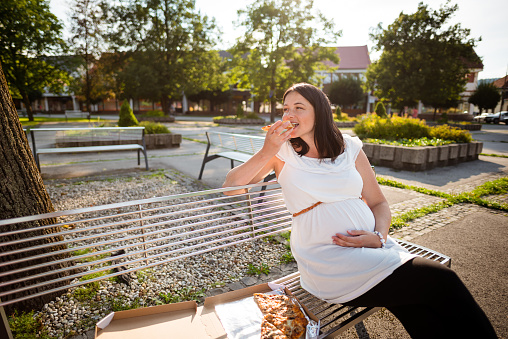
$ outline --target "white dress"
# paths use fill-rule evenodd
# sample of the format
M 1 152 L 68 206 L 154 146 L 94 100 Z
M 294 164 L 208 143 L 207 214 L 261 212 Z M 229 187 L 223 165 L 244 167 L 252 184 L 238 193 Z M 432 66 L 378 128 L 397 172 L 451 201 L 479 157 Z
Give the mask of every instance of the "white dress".
M 278 178 L 288 210 L 294 214 L 321 200 L 322 204 L 307 212 L 293 218 L 291 238 L 291 248 L 298 265 L 302 287 L 317 297 L 332 303 L 345 303 L 363 294 L 388 276 L 402 264 L 415 257 L 389 237 L 385 248 L 355 248 L 338 246 L 332 242 L 332 236 L 338 233 L 346 234 L 349 229 L 374 231 L 375 223 L 373 213 L 361 198 L 363 181 L 355 166 L 356 158 L 362 146 L 360 139 L 344 134 L 345 150 L 332 164 L 331 159 L 317 159 L 297 155 L 289 141 L 283 145 L 277 155 L 285 164 Z

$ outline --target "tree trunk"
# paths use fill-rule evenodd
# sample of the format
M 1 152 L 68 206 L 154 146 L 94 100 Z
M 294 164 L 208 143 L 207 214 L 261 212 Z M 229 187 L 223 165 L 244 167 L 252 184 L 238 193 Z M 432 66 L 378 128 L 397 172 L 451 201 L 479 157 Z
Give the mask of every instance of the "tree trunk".
M 2 68 L 0 66 L 0 207 L 0 220 L 51 212 L 55 210 L 54 209 L 39 172 L 29 146 L 27 138 L 19 121 L 14 104 L 7 85 Z M 45 220 L 41 222 L 30 222 L 1 227 L 0 232 L 7 232 L 21 229 L 34 228 L 31 232 L 6 236 L 0 233 L 0 264 L 13 260 L 21 258 L 63 249 L 65 246 L 53 246 L 49 250 L 29 251 L 13 255 L 2 255 L 1 252 L 25 248 L 29 246 L 51 243 L 62 240 L 62 237 L 53 237 L 38 241 L 34 241 L 12 245 L 7 248 L 2 246 L 2 242 L 16 240 L 22 237 L 29 237 L 57 232 L 59 228 L 44 230 L 37 230 L 37 227 L 54 223 L 56 220 Z M 58 294 L 48 294 L 41 297 L 26 300 L 6 307 L 6 312 L 11 313 L 15 309 L 22 311 L 41 308 L 44 304 L 55 298 Z M 50 271 L 69 265 L 53 265 L 0 278 L 0 282 Z M 37 260 L 32 260 L 13 265 L 1 266 L 0 272 L 68 257 L 60 255 Z M 66 273 L 32 280 L 0 288 L 0 291 L 10 290 L 30 284 L 69 275 Z M 30 293 L 24 292 L 3 296 L 1 301 L 7 301 Z M 57 285 L 52 285 L 46 288 L 53 288 Z M 60 287 L 68 282 L 61 282 Z M 38 289 L 39 292 L 47 287 Z
M 434 121 L 436 121 L 436 118 L 437 108 L 434 107 L 433 120 Z
M 22 99 L 27 111 L 27 114 L 29 121 L 34 121 L 34 118 L 30 100 L 26 91 L 22 90 L 21 91 Z M 2 98 L 3 100 L 3 96 L 2 94 Z M 6 86 L 7 88 L 7 85 Z M 12 99 L 11 100 L 12 102 Z

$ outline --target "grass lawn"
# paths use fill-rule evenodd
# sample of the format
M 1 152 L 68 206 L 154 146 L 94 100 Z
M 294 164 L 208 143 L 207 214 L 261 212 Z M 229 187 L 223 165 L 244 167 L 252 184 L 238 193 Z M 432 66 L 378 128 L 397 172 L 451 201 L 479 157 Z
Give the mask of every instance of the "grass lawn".
M 35 126 L 41 123 L 48 122 L 89 122 L 88 118 L 67 118 L 67 119 L 63 117 L 55 118 L 57 117 L 34 117 L 34 121 L 30 121 L 29 122 L 28 117 L 20 117 L 19 119 L 23 127 L 28 127 Z M 96 119 L 90 119 L 90 121 L 96 123 L 109 121 L 109 119 L 102 119 L 98 118 Z

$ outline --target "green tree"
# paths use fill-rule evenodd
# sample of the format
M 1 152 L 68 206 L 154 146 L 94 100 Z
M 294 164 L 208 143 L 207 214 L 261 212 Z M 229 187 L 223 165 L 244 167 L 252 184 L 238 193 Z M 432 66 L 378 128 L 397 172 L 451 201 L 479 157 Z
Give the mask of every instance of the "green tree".
M 499 93 L 499 89 L 492 83 L 481 83 L 470 97 L 468 101 L 472 104 L 478 106 L 480 110 L 480 115 L 484 109 L 491 109 L 491 110 L 495 109 L 501 98 L 501 94 Z
M 385 118 L 387 117 L 387 114 L 386 109 L 383 103 L 384 102 L 379 101 L 376 105 L 375 109 L 375 113 L 380 117 Z
M 124 101 L 120 109 L 119 117 L 118 126 L 123 127 L 137 126 L 139 123 L 134 114 L 132 109 L 126 99 Z
M 108 40 L 116 52 L 122 51 L 126 66 L 119 72 L 118 77 L 123 98 L 143 98 L 161 101 L 163 111 L 168 115 L 172 101 L 181 98 L 183 93 L 192 94 L 204 90 L 212 90 L 226 86 L 221 69 L 223 62 L 217 51 L 212 50 L 217 38 L 215 22 L 195 11 L 194 1 L 188 0 L 126 0 L 113 4 L 108 11 Z
M 379 23 L 376 31 L 371 34 L 371 39 L 376 42 L 375 49 L 382 52 L 380 58 L 369 66 L 367 73 L 367 83 L 369 88 L 374 90 L 376 96 L 390 100 L 395 107 L 413 106 L 420 100 L 427 105 L 431 105 L 435 108 L 447 107 L 460 99 L 460 93 L 464 91 L 470 64 L 482 62 L 473 51 L 478 40 L 470 37 L 470 29 L 462 28 L 460 24 L 452 25 L 446 24 L 458 9 L 457 5 L 451 6 L 449 2 L 438 10 L 432 10 L 422 3 L 418 5 L 418 10 L 413 14 L 400 13 L 399 17 L 385 30 Z
M 362 87 L 362 81 L 354 77 L 343 77 L 337 81 L 333 82 L 330 87 L 329 91 L 328 96 L 330 100 L 333 104 L 350 107 L 356 104 L 360 101 L 365 97 L 364 91 Z
M 78 94 L 83 94 L 88 112 L 91 111 L 91 104 L 99 101 L 102 97 L 97 97 L 97 90 L 101 75 L 98 71 L 97 63 L 104 48 L 105 42 L 103 38 L 105 27 L 104 22 L 105 18 L 100 5 L 100 0 L 73 0 L 71 7 L 71 35 L 70 42 L 72 50 L 81 58 L 81 76 L 78 80 L 77 89 Z
M 242 88 L 249 88 L 259 101 L 269 100 L 271 104 L 271 122 L 275 119 L 276 98 L 282 96 L 283 91 L 293 82 L 307 82 L 319 84 L 319 80 L 315 75 L 317 69 L 325 67 L 320 61 L 329 60 L 338 63 L 338 56 L 334 53 L 335 49 L 322 47 L 333 43 L 340 36 L 340 32 L 336 32 L 332 21 L 327 20 L 320 12 L 313 10 L 313 0 L 265 0 L 252 2 L 246 9 L 239 10 L 237 26 L 243 28 L 245 34 L 239 38 L 235 46 L 231 51 L 234 56 L 234 63 L 235 67 L 232 72 Z
M 46 86 L 52 93 L 60 93 L 68 79 L 67 73 L 61 70 L 63 65 L 62 58 L 56 58 L 66 49 L 66 44 L 61 37 L 62 25 L 54 14 L 50 12 L 48 1 L 40 0 L 2 0 L 0 4 L 0 58 L 11 94 L 15 97 L 20 97 L 26 107 L 29 120 L 33 122 L 33 115 L 30 98 L 31 93 L 43 93 Z

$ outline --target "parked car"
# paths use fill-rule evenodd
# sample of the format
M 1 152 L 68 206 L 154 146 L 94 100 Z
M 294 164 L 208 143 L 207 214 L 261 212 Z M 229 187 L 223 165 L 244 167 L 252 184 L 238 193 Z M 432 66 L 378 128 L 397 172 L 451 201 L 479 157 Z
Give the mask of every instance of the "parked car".
M 485 122 L 488 123 L 493 123 L 497 124 L 500 122 L 508 123 L 508 111 L 503 111 L 496 113 L 487 115 L 485 118 Z
M 481 115 L 476 115 L 478 116 L 473 117 L 473 121 L 478 123 L 485 122 L 485 117 L 488 115 L 490 115 L 490 113 L 481 113 Z

